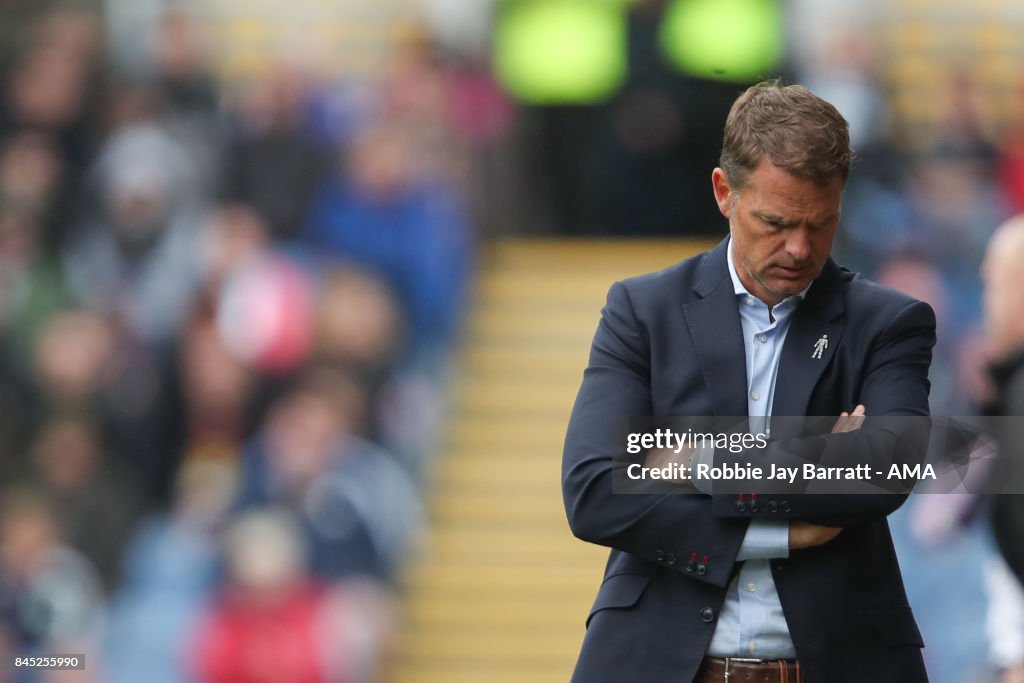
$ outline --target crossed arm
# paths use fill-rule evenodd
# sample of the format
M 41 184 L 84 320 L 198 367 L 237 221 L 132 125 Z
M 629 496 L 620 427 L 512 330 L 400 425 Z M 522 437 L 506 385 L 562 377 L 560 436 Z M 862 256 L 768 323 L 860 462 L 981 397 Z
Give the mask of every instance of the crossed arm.
M 563 459 L 563 496 L 569 524 L 576 537 L 654 560 L 669 552 L 682 558 L 698 551 L 711 557 L 705 580 L 724 586 L 748 527 L 748 520 L 716 514 L 710 499 L 704 495 L 654 494 L 612 494 L 613 460 L 625 445 L 617 442 L 611 424 L 621 417 L 652 415 L 650 351 L 622 284 L 612 287 L 592 348 L 590 361 L 570 419 Z M 899 412 L 892 404 L 894 396 L 912 395 L 911 404 L 927 415 L 927 372 L 934 335 L 934 318 L 927 306 L 914 303 L 895 317 L 880 335 L 865 368 L 860 401 L 890 415 Z M 903 496 L 888 494 L 872 496 L 813 496 L 824 500 L 790 514 L 789 544 L 794 549 L 828 541 L 840 532 L 823 527 L 840 527 L 882 518 L 902 502 Z M 817 439 L 801 457 L 815 457 L 824 462 L 857 462 L 871 456 L 880 459 L 885 448 L 893 446 L 891 435 L 866 428 L 844 430 Z

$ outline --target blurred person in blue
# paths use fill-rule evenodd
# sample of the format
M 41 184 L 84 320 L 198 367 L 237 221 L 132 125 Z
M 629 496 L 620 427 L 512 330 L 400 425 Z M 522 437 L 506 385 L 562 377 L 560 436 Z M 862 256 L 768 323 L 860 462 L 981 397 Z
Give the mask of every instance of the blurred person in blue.
M 409 325 L 405 355 L 407 364 L 439 377 L 450 345 L 454 341 L 466 302 L 473 255 L 469 226 L 455 191 L 441 179 L 417 173 L 417 162 L 406 130 L 383 123 L 369 127 L 354 139 L 348 154 L 347 172 L 327 182 L 315 201 L 305 235 L 311 245 L 324 249 L 333 259 L 354 264 L 382 278 L 396 292 Z
M 391 454 L 359 436 L 366 410 L 364 393 L 345 371 L 327 366 L 315 366 L 299 374 L 271 405 L 261 430 L 246 443 L 243 458 L 242 483 L 237 507 L 241 510 L 271 504 L 282 506 L 291 511 L 300 521 L 311 547 L 311 571 L 328 582 L 367 577 L 389 585 L 397 580 L 397 572 L 422 522 L 422 513 L 416 488 Z
M 111 683 L 191 683 L 194 679 L 188 664 L 188 648 L 191 636 L 212 599 L 219 578 L 220 544 L 230 505 L 236 493 L 238 480 L 237 468 L 227 460 L 193 459 L 184 464 L 177 475 L 170 509 L 140 522 L 122 558 L 119 588 L 110 599 L 104 645 L 105 679 Z
M 752 86 L 737 98 L 726 121 L 720 165 L 709 174 L 718 209 L 729 220 L 730 234 L 717 247 L 662 271 L 615 283 L 609 292 L 566 434 L 562 474 L 563 497 L 571 531 L 580 539 L 611 548 L 604 579 L 587 620 L 587 631 L 574 673 L 574 681 L 669 680 L 720 683 L 743 678 L 783 683 L 926 682 L 923 642 L 907 598 L 887 519 L 907 495 L 764 495 L 760 499 L 698 487 L 692 494 L 615 495 L 613 467 L 624 446 L 614 426 L 624 418 L 646 416 L 839 416 L 829 433 L 795 437 L 762 452 L 734 455 L 715 448 L 713 464 L 739 466 L 810 462 L 827 467 L 869 462 L 885 470 L 893 462 L 922 459 L 927 446 L 928 373 L 935 336 L 935 316 L 929 305 L 840 268 L 830 257 L 852 158 L 847 123 L 835 108 L 803 87 L 771 81 Z M 906 416 L 895 429 L 856 420 L 868 416 Z M 683 467 L 708 453 L 681 453 Z

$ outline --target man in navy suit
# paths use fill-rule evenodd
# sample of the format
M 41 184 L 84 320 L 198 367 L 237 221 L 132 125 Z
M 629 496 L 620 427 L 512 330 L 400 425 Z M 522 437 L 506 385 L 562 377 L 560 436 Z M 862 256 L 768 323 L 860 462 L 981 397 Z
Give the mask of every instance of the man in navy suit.
M 847 123 L 834 107 L 803 88 L 769 81 L 750 88 L 737 99 L 727 119 L 720 165 L 711 175 L 715 199 L 730 225 L 729 237 L 712 250 L 659 272 L 612 285 L 568 428 L 563 461 L 563 497 L 571 529 L 579 539 L 611 547 L 605 577 L 587 621 L 587 632 L 572 680 L 584 683 L 634 681 L 697 683 L 752 680 L 785 683 L 919 683 L 927 680 L 921 654 L 922 640 L 906 598 L 886 519 L 906 495 L 750 495 L 712 492 L 630 494 L 612 491 L 625 444 L 611 426 L 622 418 L 645 416 L 773 416 L 838 416 L 835 427 L 813 437 L 795 437 L 756 455 L 713 451 L 713 464 L 813 463 L 823 467 L 871 466 L 872 471 L 923 458 L 927 438 L 928 372 L 936 331 L 931 307 L 838 267 L 829 257 L 851 161 Z M 692 459 L 709 457 L 706 448 L 682 452 Z

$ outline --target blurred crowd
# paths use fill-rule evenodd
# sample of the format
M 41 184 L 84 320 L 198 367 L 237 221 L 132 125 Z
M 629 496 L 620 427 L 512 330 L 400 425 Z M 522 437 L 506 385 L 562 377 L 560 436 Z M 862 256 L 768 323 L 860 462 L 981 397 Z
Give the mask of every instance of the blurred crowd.
M 187 14 L 170 6 L 156 21 L 147 68 L 128 74 L 110 66 L 101 13 L 65 2 L 3 2 L 0 95 L 0 654 L 84 653 L 89 666 L 75 681 L 373 681 L 394 634 L 394 610 L 403 564 L 424 525 L 420 498 L 444 411 L 448 370 L 474 268 L 475 236 L 465 188 L 473 122 L 450 103 L 474 89 L 472 75 L 460 80 L 440 65 L 423 33 L 407 32 L 380 80 L 353 88 L 325 82 L 296 65 L 281 63 L 259 77 L 220 83 Z M 5 666 L 0 680 L 22 680 Z

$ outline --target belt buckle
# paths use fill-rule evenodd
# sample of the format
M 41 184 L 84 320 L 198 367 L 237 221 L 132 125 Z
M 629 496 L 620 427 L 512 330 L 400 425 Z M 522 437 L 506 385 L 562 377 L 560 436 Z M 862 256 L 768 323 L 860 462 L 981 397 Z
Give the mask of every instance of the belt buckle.
M 762 663 L 767 660 L 756 658 L 726 657 L 724 658 L 725 666 L 723 679 L 725 683 L 729 683 L 731 674 L 729 669 L 732 662 L 751 663 Z

